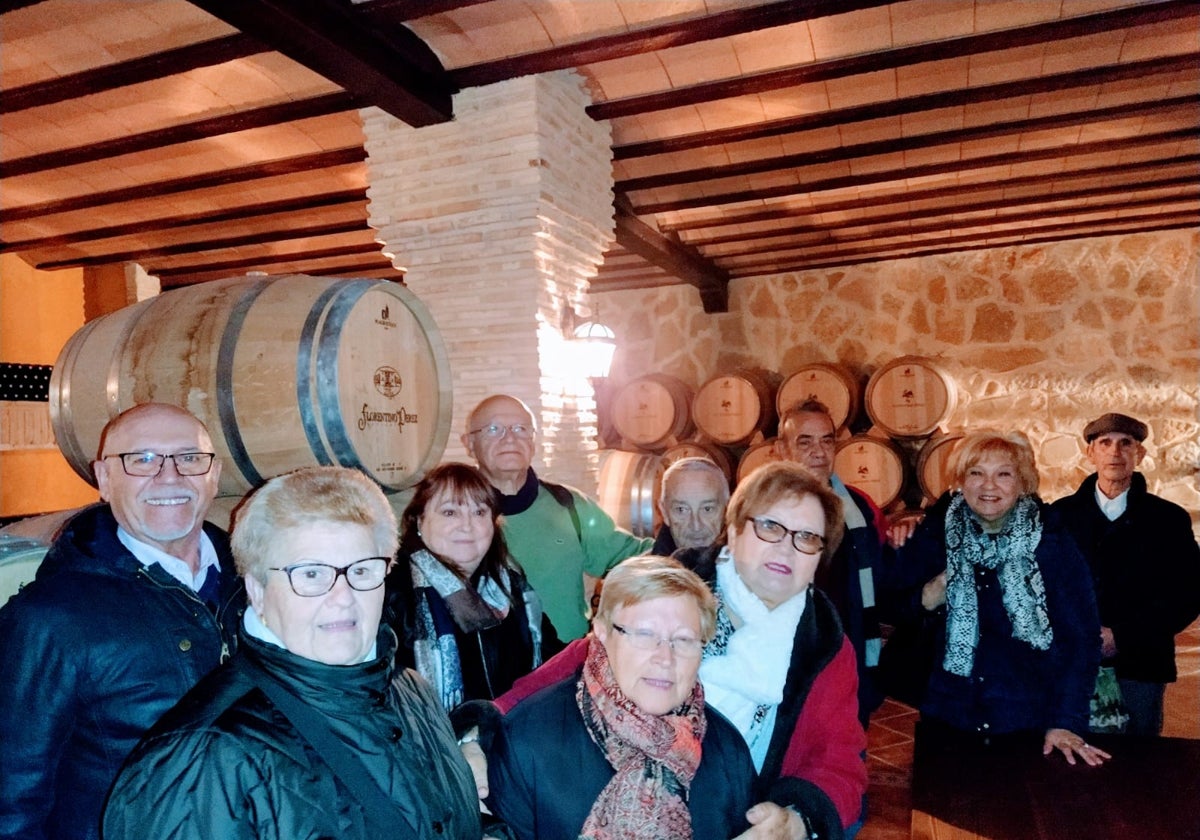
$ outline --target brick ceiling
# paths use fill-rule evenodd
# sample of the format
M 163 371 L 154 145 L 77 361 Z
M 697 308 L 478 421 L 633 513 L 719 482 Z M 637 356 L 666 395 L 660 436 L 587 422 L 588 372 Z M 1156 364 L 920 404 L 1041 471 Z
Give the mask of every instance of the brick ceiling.
M 613 124 L 617 237 L 593 286 L 599 290 L 693 283 L 710 311 L 724 308 L 729 280 L 942 252 L 1200 225 L 1200 3 L 1195 0 L 798 0 L 764 3 L 745 0 L 160 0 L 0 0 L 0 248 L 46 270 L 137 262 L 169 288 L 254 271 L 399 278 L 367 227 L 366 167 L 359 107 L 376 105 L 416 127 L 451 119 L 455 91 L 532 73 L 575 67 L 594 99 L 589 115 Z

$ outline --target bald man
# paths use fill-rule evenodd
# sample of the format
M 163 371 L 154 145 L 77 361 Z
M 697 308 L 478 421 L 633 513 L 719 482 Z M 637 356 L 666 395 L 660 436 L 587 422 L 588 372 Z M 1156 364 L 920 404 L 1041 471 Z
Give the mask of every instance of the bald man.
M 589 629 L 583 575 L 599 578 L 623 559 L 650 551 L 653 539 L 639 539 L 619 528 L 595 501 L 576 489 L 540 480 L 532 468 L 537 427 L 530 408 L 514 396 L 501 394 L 487 397 L 470 413 L 462 442 L 482 472 L 500 493 L 504 533 L 511 555 L 524 570 L 534 590 L 538 593 L 561 644 L 584 636 Z
M 123 762 L 141 736 L 201 678 L 227 656 L 245 599 L 223 531 L 203 521 L 217 491 L 220 470 L 207 429 L 185 410 L 165 404 L 144 404 L 125 411 L 106 425 L 94 469 L 103 504 L 87 508 L 69 521 L 51 546 L 33 581 L 0 610 L 0 836 L 10 838 L 98 839 L 103 801 Z

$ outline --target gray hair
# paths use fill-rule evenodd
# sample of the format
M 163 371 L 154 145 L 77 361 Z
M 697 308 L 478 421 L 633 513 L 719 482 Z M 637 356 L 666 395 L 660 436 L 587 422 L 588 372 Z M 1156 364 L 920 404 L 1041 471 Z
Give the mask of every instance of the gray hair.
M 670 464 L 663 475 L 658 499 L 660 504 L 665 504 L 668 484 L 673 477 L 681 473 L 691 471 L 701 471 L 710 473 L 716 479 L 719 489 L 721 502 L 724 506 L 728 501 L 730 494 L 728 478 L 716 463 L 709 458 L 694 456 L 682 458 Z

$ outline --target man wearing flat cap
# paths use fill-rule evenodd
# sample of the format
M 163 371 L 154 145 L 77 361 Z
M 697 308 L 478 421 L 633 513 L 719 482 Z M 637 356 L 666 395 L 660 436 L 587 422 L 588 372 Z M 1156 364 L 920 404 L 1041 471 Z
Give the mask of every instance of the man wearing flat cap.
M 1126 734 L 1161 734 L 1165 684 L 1176 680 L 1174 637 L 1200 615 L 1200 555 L 1189 515 L 1182 507 L 1148 492 L 1144 476 L 1135 470 L 1145 455 L 1146 424 L 1122 413 L 1108 413 L 1087 424 L 1084 430 L 1086 456 L 1096 470 L 1075 493 L 1054 503 L 1053 507 L 1063 518 L 1091 566 L 1100 613 L 1102 665 L 1113 666 L 1130 717 Z

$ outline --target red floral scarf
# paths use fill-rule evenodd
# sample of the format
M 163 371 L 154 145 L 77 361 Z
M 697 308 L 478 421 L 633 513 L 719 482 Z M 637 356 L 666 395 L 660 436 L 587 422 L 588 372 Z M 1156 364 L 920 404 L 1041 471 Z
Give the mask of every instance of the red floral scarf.
M 698 680 L 689 699 L 670 714 L 659 716 L 643 712 L 619 689 L 603 645 L 592 636 L 576 696 L 586 728 L 616 772 L 599 794 L 581 831 L 581 840 L 691 840 L 693 833 L 686 799 L 701 758 L 701 745 L 706 729 L 703 690 Z

